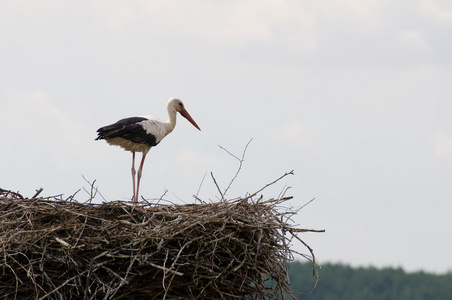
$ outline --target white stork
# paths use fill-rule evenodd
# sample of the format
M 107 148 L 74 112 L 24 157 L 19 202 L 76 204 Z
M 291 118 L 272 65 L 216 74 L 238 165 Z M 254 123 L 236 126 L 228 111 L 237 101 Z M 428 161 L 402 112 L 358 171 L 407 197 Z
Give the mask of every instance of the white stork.
M 168 101 L 167 107 L 169 120 L 165 122 L 153 116 L 131 117 L 122 119 L 115 123 L 107 126 L 102 127 L 97 130 L 98 136 L 95 140 L 105 139 L 111 145 L 116 145 L 121 147 L 128 151 L 132 151 L 132 162 L 133 200 L 135 206 L 138 202 L 140 182 L 144 162 L 147 154 L 151 147 L 156 146 L 167 135 L 172 132 L 176 124 L 176 113 L 178 112 L 190 122 L 200 131 L 199 127 L 186 110 L 182 101 L 176 98 L 173 98 Z M 136 170 L 135 169 L 135 152 L 142 152 L 142 157 L 137 176 L 137 181 L 135 181 Z

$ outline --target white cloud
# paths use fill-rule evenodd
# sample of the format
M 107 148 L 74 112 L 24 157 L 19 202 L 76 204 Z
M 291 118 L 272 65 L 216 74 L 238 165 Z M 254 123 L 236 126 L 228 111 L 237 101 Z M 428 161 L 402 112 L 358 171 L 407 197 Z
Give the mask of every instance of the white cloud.
M 38 133 L 42 130 L 41 128 L 42 121 L 46 121 L 58 119 L 64 119 L 61 112 L 57 107 L 53 105 L 49 95 L 44 91 L 40 90 L 28 91 L 17 89 L 10 89 L 6 96 L 6 104 L 1 111 L 1 118 L 5 124 L 15 125 L 7 129 L 3 127 L 2 136 L 12 137 L 20 133 L 26 132 L 31 133 L 22 137 L 28 140 L 28 142 L 37 142 L 39 139 L 45 132 Z
M 447 1 L 427 0 L 423 0 L 419 2 L 419 7 L 420 11 L 442 22 L 451 22 L 452 20 L 452 6 L 451 2 Z
M 366 1 L 356 0 L 339 1 L 331 0 L 326 0 L 319 3 L 322 15 L 329 18 L 337 18 L 344 19 L 348 21 L 352 20 L 367 23 L 375 23 L 380 20 L 380 16 L 379 12 L 385 7 L 387 1 L 377 0 Z
M 274 133 L 274 137 L 281 142 L 294 146 L 302 148 L 307 148 L 316 146 L 314 142 L 307 132 L 307 131 L 303 125 L 297 122 L 292 122 L 284 125 L 277 129 Z
M 316 13 L 311 6 L 299 1 L 268 0 L 264 1 L 253 0 L 241 1 L 216 1 L 198 0 L 186 2 L 169 0 L 167 1 L 96 1 L 91 3 L 92 8 L 106 27 L 114 31 L 122 32 L 132 30 L 148 31 L 158 34 L 174 34 L 189 38 L 193 38 L 216 43 L 236 43 L 240 44 L 257 41 L 264 42 L 277 41 L 281 40 L 306 52 L 315 48 Z
M 396 35 L 396 38 L 403 44 L 413 49 L 413 48 L 422 52 L 428 51 L 431 49 L 429 45 L 420 31 L 412 30 L 401 30 L 403 31 L 399 31 Z
M 198 151 L 191 147 L 186 147 L 180 151 L 177 155 L 176 160 L 177 164 L 185 165 L 186 169 L 201 165 L 206 168 L 218 165 L 220 165 L 220 162 L 217 157 L 209 153 L 205 153 Z
M 80 141 L 77 135 L 77 123 L 66 113 L 54 103 L 51 96 L 46 91 L 40 90 L 34 90 L 30 91 L 18 89 L 11 89 L 7 92 L 5 105 L 1 107 L 0 118 L 2 125 L 0 128 L 0 139 L 15 142 L 9 148 L 13 153 L 27 156 L 31 160 L 36 159 L 35 155 L 41 151 L 49 154 L 47 158 L 50 158 L 50 153 L 63 165 L 68 160 L 64 158 L 65 153 L 70 153 L 70 149 L 77 146 Z M 44 157 L 39 157 L 39 159 L 47 159 Z
M 451 135 L 444 132 L 439 132 L 434 135 L 435 151 L 435 155 L 443 159 L 452 159 L 452 137 Z
M 4 8 L 8 8 L 20 11 L 37 12 L 55 12 L 59 10 L 64 7 L 67 3 L 67 1 L 61 0 L 43 0 L 39 1 L 17 0 L 4 0 L 1 4 Z

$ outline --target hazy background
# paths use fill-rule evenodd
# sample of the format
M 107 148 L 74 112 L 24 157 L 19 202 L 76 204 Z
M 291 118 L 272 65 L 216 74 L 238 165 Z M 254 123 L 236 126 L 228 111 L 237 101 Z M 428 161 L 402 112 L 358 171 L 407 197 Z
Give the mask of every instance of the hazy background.
M 180 97 L 202 130 L 198 131 L 183 118 L 179 118 L 176 130 L 147 156 L 140 193 L 146 198 L 159 198 L 167 188 L 165 199 L 178 203 L 192 203 L 194 194 L 207 201 L 219 196 L 210 176 L 212 171 L 223 190 L 228 185 L 238 166 L 238 162 L 217 145 L 240 157 L 251 137 L 242 170 L 227 196 L 233 198 L 252 193 L 293 168 L 296 172 L 263 192 L 265 198 L 277 197 L 286 185 L 293 187 L 285 193 L 295 198 L 286 205 L 298 208 L 315 197 L 315 201 L 300 211 L 295 220 L 300 227 L 326 229 L 324 234 L 307 233 L 301 236 L 313 248 L 320 262 L 342 262 L 357 266 L 399 266 L 409 271 L 420 270 L 443 272 L 452 271 L 452 98 L 452 2 L 439 0 L 371 1 L 349 0 L 275 1 L 202 1 L 93 1 L 45 0 L 37 1 L 1 0 L 0 6 L 0 187 L 31 197 L 40 186 L 44 188 L 43 196 L 62 194 L 67 197 L 82 187 L 90 188 L 81 175 L 95 182 L 106 201 L 131 199 L 131 154 L 94 139 L 98 128 L 128 116 L 155 115 L 167 120 L 166 103 L 170 97 Z M 76 198 L 83 202 L 89 196 L 82 190 Z M 296 250 L 306 251 L 297 243 Z

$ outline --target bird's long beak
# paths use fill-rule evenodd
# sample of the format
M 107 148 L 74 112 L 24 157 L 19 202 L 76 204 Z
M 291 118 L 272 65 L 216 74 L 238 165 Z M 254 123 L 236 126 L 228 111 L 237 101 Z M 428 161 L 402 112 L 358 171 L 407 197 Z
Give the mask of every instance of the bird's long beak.
M 180 110 L 180 114 L 196 127 L 199 130 L 201 130 L 194 120 L 192 118 L 188 112 L 184 109 L 181 112 Z

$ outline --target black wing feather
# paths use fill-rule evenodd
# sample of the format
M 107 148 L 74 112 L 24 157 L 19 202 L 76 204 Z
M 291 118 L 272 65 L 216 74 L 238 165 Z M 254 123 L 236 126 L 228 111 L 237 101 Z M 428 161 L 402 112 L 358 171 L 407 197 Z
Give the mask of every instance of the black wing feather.
M 158 144 L 154 135 L 147 133 L 140 123 L 141 122 L 148 119 L 141 117 L 131 117 L 122 119 L 115 123 L 107 126 L 102 127 L 97 130 L 98 136 L 95 140 L 105 139 L 109 139 L 119 137 L 129 140 L 136 143 L 143 144 L 147 144 L 150 146 L 154 146 Z

